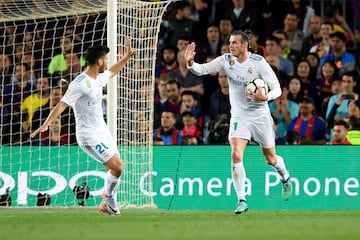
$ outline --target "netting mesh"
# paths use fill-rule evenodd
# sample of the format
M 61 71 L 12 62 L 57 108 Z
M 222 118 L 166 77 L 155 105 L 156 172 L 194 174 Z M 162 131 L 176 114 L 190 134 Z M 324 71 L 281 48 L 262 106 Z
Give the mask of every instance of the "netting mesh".
M 89 0 L 55 1 L 38 0 L 30 1 L 13 0 L 0 2 L 0 41 L 3 45 L 0 50 L 1 96 L 1 119 L 0 196 L 9 188 L 14 200 L 13 204 L 20 206 L 36 206 L 36 195 L 40 192 L 46 192 L 52 196 L 52 206 L 71 206 L 79 204 L 72 190 L 75 185 L 81 185 L 85 178 L 92 193 L 85 205 L 94 206 L 99 203 L 103 185 L 104 168 L 85 155 L 76 145 L 73 113 L 71 109 L 63 113 L 60 122 L 61 126 L 60 141 L 53 141 L 51 132 L 45 133 L 34 139 L 29 139 L 29 134 L 42 123 L 65 90 L 67 85 L 85 68 L 84 53 L 90 45 L 107 45 L 107 25 L 115 24 L 117 31 L 117 49 L 112 49 L 120 58 L 125 48 L 124 41 L 126 36 L 130 37 L 136 54 L 114 81 L 118 82 L 116 103 L 103 101 L 105 118 L 108 109 L 116 107 L 117 117 L 117 142 L 120 148 L 120 153 L 125 165 L 125 169 L 118 198 L 123 206 L 153 206 L 153 198 L 143 193 L 152 189 L 151 173 L 152 169 L 152 139 L 153 97 L 154 73 L 158 32 L 163 12 L 170 1 L 153 3 L 130 0 L 118 0 L 117 19 L 107 20 L 107 1 Z M 39 87 L 39 78 L 47 78 L 48 86 Z M 23 103 L 29 96 L 34 98 L 26 109 Z M 59 59 L 57 65 L 53 63 L 57 55 Z

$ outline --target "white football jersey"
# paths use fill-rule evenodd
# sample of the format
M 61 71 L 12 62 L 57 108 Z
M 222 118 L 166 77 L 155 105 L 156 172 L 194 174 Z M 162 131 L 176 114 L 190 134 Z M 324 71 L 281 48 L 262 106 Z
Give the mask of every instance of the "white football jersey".
M 258 116 L 270 113 L 267 101 L 251 101 L 247 96 L 246 86 L 248 81 L 258 78 L 262 78 L 269 87 L 268 100 L 274 99 L 281 95 L 281 88 L 277 77 L 271 67 L 262 56 L 250 53 L 247 59 L 243 63 L 238 62 L 236 57 L 229 53 L 223 55 L 218 57 L 209 63 L 201 64 L 193 63 L 193 65 L 188 67 L 195 75 L 205 75 L 222 71 L 226 72 L 229 85 L 229 95 L 231 107 L 231 117 L 242 117 L 257 118 Z
M 105 71 L 98 75 L 96 79 L 91 78 L 83 72 L 76 77 L 70 84 L 65 94 L 61 100 L 67 104 L 73 107 L 76 123 L 76 129 L 77 133 L 93 131 L 103 128 L 108 128 L 104 120 L 102 106 L 102 102 L 103 88 L 107 83 L 110 77 L 110 71 Z

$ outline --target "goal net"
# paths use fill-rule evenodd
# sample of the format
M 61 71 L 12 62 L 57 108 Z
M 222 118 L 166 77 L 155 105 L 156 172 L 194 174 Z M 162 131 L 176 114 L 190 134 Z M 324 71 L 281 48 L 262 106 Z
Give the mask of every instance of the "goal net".
M 113 18 L 109 16 L 109 5 L 114 1 L 92 0 L 67 0 L 59 1 L 37 0 L 8 0 L 0 2 L 0 80 L 0 125 L 1 129 L 0 142 L 0 196 L 11 195 L 11 206 L 31 206 L 51 204 L 49 206 L 96 206 L 100 203 L 105 174 L 104 168 L 80 150 L 76 143 L 73 112 L 69 109 L 43 133 L 32 140 L 28 135 L 41 124 L 66 90 L 67 85 L 86 67 L 85 52 L 88 47 L 94 45 L 106 45 L 114 39 L 107 39 L 115 30 L 115 49 L 111 48 L 110 53 L 115 61 L 121 57 L 125 49 L 124 41 L 126 37 L 130 38 L 136 53 L 117 77 L 113 79 L 116 83 L 104 89 L 103 108 L 104 116 L 117 140 L 121 157 L 125 166 L 118 195 L 118 202 L 123 206 L 146 207 L 154 207 L 151 176 L 152 160 L 153 102 L 157 41 L 162 15 L 171 1 L 147 2 L 135 0 L 119 0 L 114 4 L 117 9 Z M 41 194 L 49 194 L 50 201 L 40 201 L 47 197 Z M 0 198 L 0 205 L 5 205 L 4 198 Z

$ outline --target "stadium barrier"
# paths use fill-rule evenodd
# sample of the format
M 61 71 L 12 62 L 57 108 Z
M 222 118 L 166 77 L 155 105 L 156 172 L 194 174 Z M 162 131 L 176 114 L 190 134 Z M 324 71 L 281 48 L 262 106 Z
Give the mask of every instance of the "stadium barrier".
M 259 146 L 249 146 L 246 151 L 244 164 L 247 171 L 246 191 L 248 203 L 252 209 L 266 210 L 271 209 L 356 210 L 360 210 L 360 160 L 359 146 L 281 146 L 277 147 L 278 154 L 284 157 L 293 180 L 293 198 L 286 202 L 281 200 L 281 182 L 275 171 L 264 162 Z M 236 198 L 231 181 L 230 156 L 230 146 L 174 146 L 164 147 L 156 146 L 154 150 L 153 170 L 133 180 L 145 198 L 152 197 L 156 206 L 161 209 L 178 210 L 232 210 L 236 202 Z M 9 186 L 12 199 L 12 206 L 36 206 L 36 197 L 38 193 L 48 193 L 51 197 L 51 206 L 75 206 L 79 204 L 73 192 L 74 187 L 87 178 L 91 196 L 86 201 L 86 206 L 97 206 L 101 200 L 101 196 L 105 172 L 102 166 L 94 161 L 88 161 L 87 156 L 81 152 L 80 159 L 74 159 L 72 164 L 52 156 L 61 156 L 62 151 L 68 153 L 68 147 L 41 147 L 35 153 L 33 149 L 29 155 L 25 153 L 31 149 L 23 146 L 20 151 L 15 147 L 2 147 L 2 164 L 0 164 L 0 194 L 4 193 Z M 49 161 L 31 161 L 39 158 L 36 154 L 42 154 L 41 158 Z M 74 146 L 72 151 L 79 152 L 78 147 Z M 153 182 L 152 188 L 148 190 L 149 182 Z M 134 167 L 125 164 L 125 169 Z M 120 147 L 120 153 L 126 149 Z

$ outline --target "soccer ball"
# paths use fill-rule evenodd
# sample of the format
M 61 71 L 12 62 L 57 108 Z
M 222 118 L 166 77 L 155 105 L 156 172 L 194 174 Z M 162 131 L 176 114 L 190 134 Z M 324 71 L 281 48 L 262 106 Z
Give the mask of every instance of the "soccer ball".
M 257 84 L 260 87 L 262 92 L 266 95 L 268 92 L 268 87 L 264 80 L 260 79 L 254 79 L 247 82 L 247 86 L 246 87 L 247 93 L 251 94 L 252 93 L 256 93 L 258 90 Z

